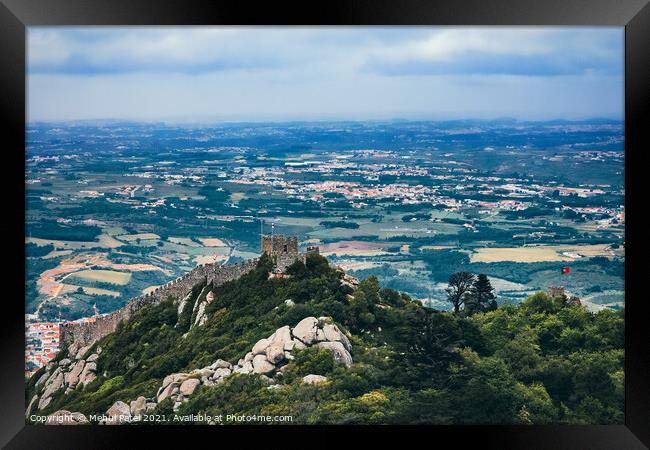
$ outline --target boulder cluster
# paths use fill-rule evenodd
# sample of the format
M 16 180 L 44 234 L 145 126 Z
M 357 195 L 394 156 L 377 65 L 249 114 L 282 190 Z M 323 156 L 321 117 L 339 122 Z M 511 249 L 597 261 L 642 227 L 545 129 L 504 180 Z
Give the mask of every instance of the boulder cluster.
M 326 348 L 332 352 L 334 359 L 348 367 L 353 363 L 352 358 L 349 352 L 350 348 L 350 343 L 346 335 L 328 318 L 322 317 L 318 319 L 314 317 L 307 317 L 299 322 L 292 330 L 288 325 L 278 329 L 268 338 L 260 339 L 244 357 L 240 359 L 232 372 L 248 374 L 252 373 L 272 376 L 276 373 L 281 372 L 283 367 L 293 358 L 292 351 L 295 349 L 299 350 L 311 346 Z
M 99 422 L 101 424 L 114 425 L 127 423 L 134 420 L 139 420 L 143 414 L 147 413 L 154 409 L 157 405 L 154 399 L 140 396 L 137 399 L 132 401 L 128 404 L 122 401 L 115 402 L 106 412 L 106 419 Z
M 170 374 L 164 378 L 154 398 L 139 397 L 128 404 L 122 401 L 115 402 L 106 412 L 107 418 L 100 424 L 120 424 L 140 420 L 141 416 L 152 410 L 160 403 L 169 398 L 173 401 L 174 411 L 190 398 L 201 385 L 210 386 L 220 383 L 233 374 L 258 374 L 264 376 L 271 382 L 274 376 L 281 373 L 288 362 L 294 359 L 293 351 L 311 347 L 320 347 L 331 351 L 333 359 L 349 368 L 353 362 L 350 352 L 351 346 L 348 338 L 328 317 L 306 317 L 294 327 L 285 326 L 278 329 L 270 336 L 259 340 L 246 355 L 235 364 L 219 359 L 208 366 L 188 372 Z M 303 378 L 303 383 L 314 384 L 326 382 L 327 378 L 321 375 L 311 374 Z M 80 376 L 84 373 L 83 363 L 81 369 L 76 369 L 75 373 L 81 371 L 78 377 L 77 386 L 87 379 Z M 91 355 L 84 364 L 93 364 L 101 350 L 97 354 Z M 58 411 L 50 416 L 59 416 L 64 412 L 68 414 L 75 414 L 77 418 L 80 413 L 70 413 L 66 411 Z M 270 389 L 279 388 L 282 384 L 271 384 Z M 61 375 L 63 380 L 66 376 L 73 380 L 74 375 Z M 47 406 L 48 402 L 38 409 Z
M 36 384 L 37 388 L 43 387 L 40 397 L 36 395 L 32 398 L 25 414 L 29 414 L 34 404 L 37 404 L 37 410 L 41 410 L 49 405 L 54 394 L 60 390 L 65 388 L 65 393 L 69 393 L 86 385 L 98 378 L 96 374 L 97 365 L 96 361 L 101 353 L 102 349 L 98 347 L 96 352 L 83 359 L 90 347 L 80 347 L 76 345 L 72 345 L 68 350 L 68 357 L 56 362 L 50 362 L 46 367 L 45 373 L 37 380 Z
M 284 366 L 293 359 L 292 353 L 294 349 L 300 350 L 312 346 L 325 348 L 331 351 L 334 359 L 348 367 L 354 362 L 349 352 L 351 347 L 348 337 L 328 318 L 307 317 L 299 322 L 293 329 L 288 326 L 281 327 L 268 337 L 259 340 L 246 355 L 234 365 L 227 361 L 219 359 L 210 365 L 187 373 L 176 373 L 168 375 L 163 381 L 156 395 L 155 401 L 159 403 L 168 398 L 172 399 L 175 410 L 193 394 L 200 385 L 211 386 L 220 383 L 226 378 L 234 373 L 247 374 L 258 374 L 266 376 L 270 379 L 277 373 L 281 373 Z M 326 381 L 325 377 L 318 375 L 308 375 L 304 381 L 308 383 L 316 383 Z

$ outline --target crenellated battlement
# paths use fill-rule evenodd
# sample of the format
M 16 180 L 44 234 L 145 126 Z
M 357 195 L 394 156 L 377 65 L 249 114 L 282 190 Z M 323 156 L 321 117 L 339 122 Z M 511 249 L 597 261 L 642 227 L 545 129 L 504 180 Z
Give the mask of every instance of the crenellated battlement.
M 237 279 L 255 269 L 259 259 L 255 258 L 238 264 L 221 266 L 215 263 L 199 265 L 186 274 L 167 283 L 146 294 L 132 299 L 122 308 L 111 313 L 93 318 L 83 322 L 73 322 L 61 324 L 60 329 L 60 339 L 62 344 L 67 346 L 75 342 L 81 347 L 87 346 L 115 331 L 120 322 L 128 320 L 136 312 L 146 306 L 159 303 L 170 297 L 179 299 L 183 297 L 199 284 L 206 283 L 211 283 L 215 286 Z
M 262 253 L 267 253 L 270 257 L 285 256 L 299 256 L 298 244 L 297 237 L 293 236 L 275 235 L 264 235 L 262 238 Z
M 130 319 L 134 313 L 146 306 L 160 303 L 170 297 L 180 300 L 188 294 L 195 286 L 205 283 L 218 286 L 230 281 L 235 280 L 255 269 L 260 258 L 255 258 L 241 263 L 230 265 L 220 265 L 216 263 L 199 265 L 186 274 L 163 285 L 146 294 L 132 299 L 122 308 L 111 313 L 89 319 L 82 322 L 73 322 L 61 324 L 60 329 L 60 340 L 63 346 L 69 346 L 74 342 L 80 347 L 88 346 L 116 330 L 119 323 Z M 298 249 L 298 237 L 278 235 L 262 236 L 262 253 L 268 254 L 274 261 L 276 273 L 281 273 L 297 260 L 303 260 L 307 255 L 301 255 Z M 318 247 L 308 247 L 307 254 L 318 253 Z

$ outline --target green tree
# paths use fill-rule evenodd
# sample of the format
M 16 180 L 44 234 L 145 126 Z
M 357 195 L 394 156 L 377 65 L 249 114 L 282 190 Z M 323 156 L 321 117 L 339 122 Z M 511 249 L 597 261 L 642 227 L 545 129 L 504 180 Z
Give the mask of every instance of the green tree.
M 452 274 L 449 280 L 449 285 L 446 291 L 448 295 L 448 301 L 451 302 L 454 307 L 454 313 L 457 314 L 460 312 L 460 308 L 463 306 L 475 279 L 473 274 L 463 271 Z
M 479 274 L 472 286 L 467 296 L 465 307 L 465 312 L 469 315 L 479 312 L 495 310 L 497 308 L 496 297 L 494 290 L 488 278 L 485 274 Z

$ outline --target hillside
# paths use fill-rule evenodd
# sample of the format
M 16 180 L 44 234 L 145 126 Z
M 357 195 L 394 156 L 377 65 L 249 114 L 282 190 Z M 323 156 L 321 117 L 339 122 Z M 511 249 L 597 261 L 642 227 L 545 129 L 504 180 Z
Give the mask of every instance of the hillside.
M 27 418 L 55 414 L 75 423 L 106 421 L 92 416 L 139 417 L 142 424 L 149 415 L 165 416 L 172 424 L 174 414 L 204 423 L 199 415 L 292 416 L 292 423 L 525 423 L 550 423 L 599 424 L 623 423 L 624 313 L 605 310 L 595 314 L 567 303 L 564 297 L 549 298 L 545 293 L 537 293 L 518 306 L 509 305 L 467 317 L 431 310 L 392 289 L 381 288 L 373 276 L 354 286 L 342 279 L 345 274 L 331 267 L 324 257 L 313 254 L 287 268 L 287 277 L 269 277 L 273 263 L 263 255 L 253 271 L 219 286 L 198 285 L 185 298 L 172 298 L 143 308 L 89 348 L 68 347 L 26 383 Z

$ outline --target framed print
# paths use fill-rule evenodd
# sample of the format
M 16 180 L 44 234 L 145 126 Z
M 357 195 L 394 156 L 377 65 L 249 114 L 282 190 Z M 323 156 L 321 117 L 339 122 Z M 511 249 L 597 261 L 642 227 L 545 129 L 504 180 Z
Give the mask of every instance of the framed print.
M 296 431 L 327 440 L 333 430 L 382 436 L 396 428 L 490 448 L 648 448 L 648 361 L 638 225 L 642 220 L 644 153 L 648 104 L 648 35 L 650 12 L 647 2 L 485 2 L 336 2 L 320 5 L 317 15 L 288 4 L 254 6 L 231 3 L 32 1 L 2 3 L 3 103 L 7 196 L 13 201 L 6 221 L 8 285 L 5 337 L 3 442 L 9 448 L 114 448 L 140 436 L 185 446 L 189 437 L 275 440 L 290 443 Z

